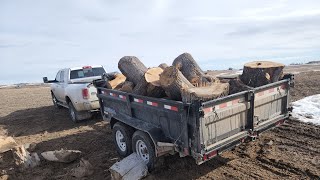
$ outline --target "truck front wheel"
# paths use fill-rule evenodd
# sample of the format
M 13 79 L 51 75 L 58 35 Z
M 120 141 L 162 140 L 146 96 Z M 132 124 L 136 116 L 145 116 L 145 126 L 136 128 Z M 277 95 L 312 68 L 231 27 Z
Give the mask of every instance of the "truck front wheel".
M 131 142 L 131 138 L 133 133 L 131 128 L 124 124 L 119 122 L 117 122 L 113 127 L 113 136 L 114 144 L 116 145 L 116 149 L 119 155 L 123 157 L 125 157 L 131 154 L 132 153 Z
M 58 104 L 58 100 L 57 99 L 53 93 L 51 93 L 52 99 L 52 100 L 54 107 L 58 108 L 59 109 L 60 109 L 62 108 L 63 107 Z
M 154 145 L 148 134 L 145 133 L 141 131 L 136 131 L 133 135 L 132 141 L 132 145 L 133 151 L 137 153 L 146 163 L 149 171 L 151 171 L 154 169 L 155 159 L 156 161 L 155 150 Z

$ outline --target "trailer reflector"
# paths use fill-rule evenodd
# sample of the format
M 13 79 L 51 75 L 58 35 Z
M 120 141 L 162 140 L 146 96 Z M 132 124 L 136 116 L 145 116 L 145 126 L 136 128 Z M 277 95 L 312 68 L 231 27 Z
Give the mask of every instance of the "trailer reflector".
M 143 103 L 143 100 L 141 99 L 134 98 L 134 102 L 141 103 Z
M 113 93 L 110 93 L 110 97 L 111 96 L 117 97 L 117 95 Z
M 217 150 L 215 151 L 213 151 L 207 154 L 207 157 L 210 158 L 211 158 L 217 155 Z
M 158 107 L 158 103 L 149 101 L 147 101 L 147 104 L 153 106 Z
M 178 107 L 168 105 L 164 105 L 164 108 L 170 110 L 179 112 L 178 111 Z
M 119 98 L 124 99 L 125 101 L 126 97 L 127 96 L 120 95 L 119 94 Z

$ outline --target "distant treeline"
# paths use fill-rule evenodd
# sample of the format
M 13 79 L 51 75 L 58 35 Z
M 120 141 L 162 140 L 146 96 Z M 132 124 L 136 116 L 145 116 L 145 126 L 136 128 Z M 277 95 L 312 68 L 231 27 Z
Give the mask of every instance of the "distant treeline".
M 309 61 L 311 62 L 303 63 L 292 63 L 289 65 L 297 65 L 310 64 L 320 64 L 320 61 Z

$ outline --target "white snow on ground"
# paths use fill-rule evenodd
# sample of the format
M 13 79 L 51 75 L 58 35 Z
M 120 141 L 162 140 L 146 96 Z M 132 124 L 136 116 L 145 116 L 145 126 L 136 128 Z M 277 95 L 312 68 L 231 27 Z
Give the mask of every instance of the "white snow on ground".
M 308 122 L 313 123 L 317 125 L 320 125 L 320 94 L 316 94 L 318 95 L 309 96 L 302 99 L 294 102 L 292 103 L 293 107 L 293 110 L 292 115 L 299 120 L 304 122 Z

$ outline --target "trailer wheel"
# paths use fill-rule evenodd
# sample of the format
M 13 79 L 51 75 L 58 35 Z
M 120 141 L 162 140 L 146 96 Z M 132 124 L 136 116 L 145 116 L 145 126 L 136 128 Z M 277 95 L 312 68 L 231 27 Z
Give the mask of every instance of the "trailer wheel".
M 154 169 L 155 159 L 156 161 L 155 150 L 154 145 L 148 134 L 145 133 L 141 131 L 136 131 L 133 135 L 132 141 L 132 145 L 133 151 L 137 153 L 146 163 L 149 171 L 151 171 Z
M 55 108 L 61 109 L 63 107 L 58 104 L 58 101 L 53 93 L 51 93 L 52 99 L 53 104 Z
M 119 155 L 123 157 L 125 157 L 131 154 L 132 152 L 132 148 L 130 143 L 133 132 L 131 128 L 122 123 L 118 122 L 113 126 L 113 136 L 114 144 L 116 145 L 116 149 Z

